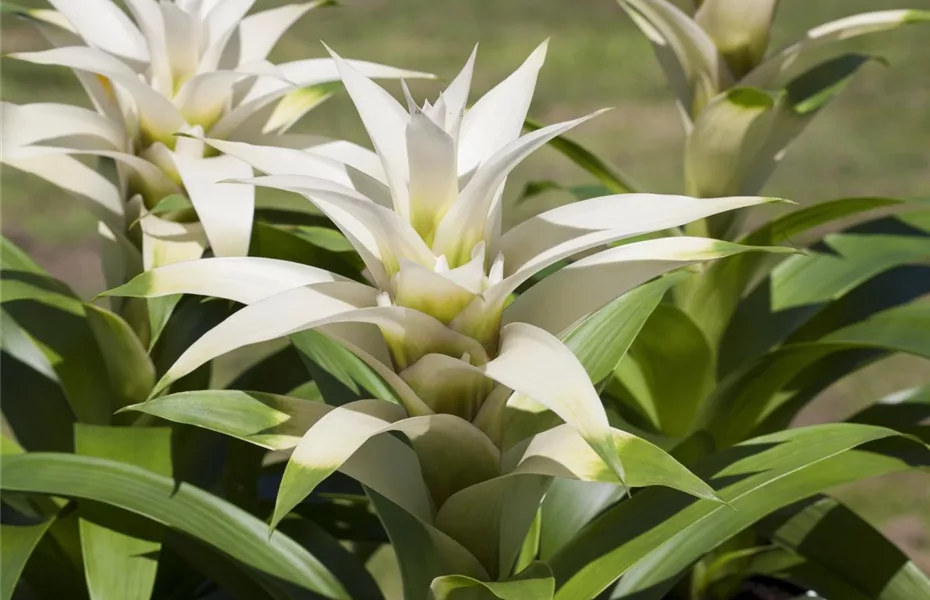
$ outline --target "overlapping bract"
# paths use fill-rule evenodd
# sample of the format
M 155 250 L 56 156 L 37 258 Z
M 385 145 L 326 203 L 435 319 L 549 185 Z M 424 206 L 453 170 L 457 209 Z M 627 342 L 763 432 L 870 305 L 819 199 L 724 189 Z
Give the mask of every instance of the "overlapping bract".
M 435 529 L 438 535 L 477 559 L 465 573 L 484 579 L 508 572 L 551 475 L 638 485 L 670 485 L 697 495 L 711 496 L 710 489 L 656 447 L 612 427 L 583 366 L 557 336 L 634 286 L 679 266 L 753 249 L 702 238 L 676 237 L 606 247 L 619 240 L 680 225 L 715 213 L 767 202 L 754 196 L 709 199 L 643 194 L 601 197 L 543 213 L 502 234 L 501 197 L 507 174 L 532 151 L 594 115 L 520 134 L 546 48 L 545 43 L 514 73 L 465 111 L 475 55 L 434 104 L 417 105 L 407 92 L 407 109 L 348 62 L 333 57 L 377 151 L 378 163 L 342 161 L 294 150 L 207 139 L 208 144 L 269 174 L 250 183 L 301 193 L 334 222 L 363 258 L 371 285 L 348 281 L 320 269 L 260 258 L 219 258 L 181 263 L 149 272 L 111 293 L 147 297 L 184 293 L 223 297 L 248 304 L 191 346 L 166 373 L 157 391 L 213 358 L 240 347 L 318 327 L 344 344 L 395 389 L 400 405 L 370 399 L 324 411 L 297 444 L 284 476 L 273 522 L 277 522 L 331 473 L 341 468 Z M 395 467 L 391 452 L 357 454 L 389 430 L 406 434 L 419 460 L 427 498 L 388 485 L 376 474 Z M 602 250 L 556 273 L 556 294 L 525 293 L 510 302 L 513 293 L 539 271 L 592 248 Z M 522 409 L 549 411 L 565 425 L 506 438 L 509 426 Z M 512 501 L 523 507 L 512 522 L 502 523 L 500 514 Z
M 273 140 L 278 145 L 350 153 L 361 150 L 345 142 L 285 133 L 292 124 L 330 92 L 320 86 L 339 81 L 332 59 L 309 59 L 273 65 L 266 57 L 285 31 L 311 9 L 329 3 L 324 0 L 287 5 L 246 16 L 256 0 L 128 0 L 128 15 L 110 0 L 50 0 L 57 11 L 37 10 L 25 14 L 55 47 L 51 50 L 14 54 L 15 58 L 37 64 L 73 68 L 96 110 L 51 103 L 20 106 L 4 103 L 3 162 L 57 183 L 85 200 L 108 231 L 107 237 L 121 238 L 140 216 L 144 236 L 143 261 L 146 267 L 199 257 L 208 242 L 217 256 L 240 256 L 248 253 L 255 193 L 251 187 L 220 183 L 224 179 L 251 176 L 251 169 L 236 158 L 216 156 L 197 140 L 175 136 L 184 133 L 247 141 Z M 355 66 L 372 77 L 424 77 L 429 75 L 360 61 Z M 119 174 L 116 183 L 75 159 L 86 154 L 114 161 Z M 200 223 L 191 222 L 190 207 L 156 211 L 166 219 L 150 213 L 165 197 L 179 193 L 189 197 Z

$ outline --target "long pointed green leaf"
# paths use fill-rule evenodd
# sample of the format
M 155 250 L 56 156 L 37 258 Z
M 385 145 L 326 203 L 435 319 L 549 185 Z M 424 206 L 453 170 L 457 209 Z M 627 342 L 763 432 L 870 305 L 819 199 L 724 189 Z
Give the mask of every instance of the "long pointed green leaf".
M 161 544 L 161 529 L 148 521 L 101 504 L 88 502 L 81 505 L 80 531 L 86 576 L 90 593 L 95 600 L 148 600 L 152 595 Z M 80 455 L 114 460 L 145 469 L 158 475 L 170 477 L 172 473 L 170 429 L 164 428 L 111 427 L 77 424 L 75 434 L 76 452 Z
M 27 562 L 38 544 L 53 522 L 54 518 L 32 525 L 12 525 L 6 524 L 0 525 L 0 552 L 3 558 L 0 573 L 0 600 L 10 600 L 14 593 L 18 582 Z
M 3 475 L 2 490 L 83 498 L 106 503 L 144 516 L 152 520 L 177 529 L 212 545 L 245 564 L 272 576 L 316 592 L 325 597 L 349 600 L 345 591 L 335 578 L 313 557 L 292 540 L 280 533 L 269 534 L 265 524 L 241 510 L 197 488 L 139 468 L 110 460 L 53 453 L 32 453 L 2 458 Z
M 564 336 L 563 341 L 573 352 L 585 368 L 594 384 L 603 381 L 617 366 L 666 292 L 674 285 L 684 278 L 686 274 L 672 274 L 635 288 L 609 304 L 583 321 Z
M 689 294 L 681 299 L 680 303 L 699 324 L 711 340 L 717 340 L 723 333 L 751 280 L 767 271 L 770 266 L 787 258 L 763 253 L 747 253 L 712 263 L 694 285 L 689 286 Z M 820 239 L 823 234 L 821 226 L 831 222 L 844 223 L 853 217 L 860 218 L 864 215 L 873 215 L 878 211 L 889 211 L 904 204 L 904 200 L 876 197 L 855 197 L 835 200 L 797 209 L 764 224 L 743 237 L 740 242 L 749 245 L 776 245 L 787 244 L 796 248 L 803 248 Z
M 796 429 L 754 439 L 702 460 L 694 469 L 698 474 L 710 480 L 727 506 L 704 500 L 690 500 L 676 493 L 656 488 L 643 491 L 597 518 L 549 561 L 558 582 L 557 598 L 566 600 L 594 596 L 626 573 L 613 597 L 660 598 L 694 561 L 736 533 L 777 509 L 839 484 L 911 468 L 911 464 L 930 464 L 930 453 L 925 446 L 901 439 L 888 441 L 901 443 L 886 448 L 891 454 L 852 449 L 868 442 L 897 436 L 892 430 L 870 426 L 839 424 Z
M 804 562 L 789 569 L 787 574 L 826 597 L 886 600 L 908 600 L 917 598 L 930 597 L 930 578 L 890 541 L 853 511 L 831 498 L 825 498 L 813 502 L 809 501 L 788 508 L 760 521 L 755 528 L 778 545 L 803 558 Z

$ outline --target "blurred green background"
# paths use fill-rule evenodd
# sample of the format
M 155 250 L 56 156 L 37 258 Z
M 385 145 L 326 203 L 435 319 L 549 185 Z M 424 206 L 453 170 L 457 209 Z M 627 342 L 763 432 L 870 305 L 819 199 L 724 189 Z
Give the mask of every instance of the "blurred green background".
M 472 99 L 511 72 L 543 38 L 552 40 L 530 115 L 547 123 L 579 116 L 608 105 L 615 109 L 577 129 L 573 136 L 624 169 L 652 191 L 673 192 L 681 190 L 682 128 L 663 76 L 648 44 L 613 0 L 342 0 L 341 6 L 313 11 L 288 34 L 270 58 L 276 62 L 324 55 L 321 39 L 344 56 L 433 72 L 448 80 L 458 72 L 475 42 L 481 42 Z M 930 27 L 914 26 L 869 39 L 860 50 L 885 57 L 891 65 L 869 64 L 837 101 L 825 110 L 793 146 L 765 192 L 805 203 L 852 195 L 926 196 L 930 187 Z M 102 282 L 92 239 L 95 222 L 55 187 L 5 168 L 2 173 L 2 230 L 49 270 L 89 296 L 101 290 Z M 885 479 L 841 490 L 842 495 L 930 570 L 930 478 L 925 474 Z M 928 379 L 927 361 L 893 359 L 876 365 L 831 389 L 803 416 L 806 423 L 841 418 L 887 392 Z M 897 8 L 930 8 L 930 0 L 781 0 L 772 45 L 779 48 L 819 23 L 863 11 Z M 13 102 L 58 102 L 86 104 L 80 87 L 67 69 L 37 67 L 2 59 L 2 97 Z M 346 95 L 339 94 L 303 120 L 297 129 L 368 143 Z M 553 179 L 569 183 L 590 182 L 586 175 L 546 148 L 522 165 L 510 179 L 508 194 L 511 200 L 530 179 Z M 44 42 L 28 25 L 8 16 L 2 23 L 2 53 L 45 48 Z M 506 218 L 509 223 L 567 200 L 553 192 L 518 209 L 509 203 Z M 439 91 L 440 83 L 416 82 L 411 86 L 418 101 Z M 289 3 L 285 0 L 258 0 L 258 9 Z M 43 0 L 18 0 L 18 4 L 45 8 Z M 400 85 L 387 86 L 397 94 Z

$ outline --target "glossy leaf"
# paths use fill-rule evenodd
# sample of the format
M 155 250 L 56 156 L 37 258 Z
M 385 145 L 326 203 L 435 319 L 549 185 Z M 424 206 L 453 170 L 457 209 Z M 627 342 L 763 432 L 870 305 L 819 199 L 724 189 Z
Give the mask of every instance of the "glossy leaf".
M 466 576 L 452 575 L 436 578 L 430 585 L 431 600 L 456 600 L 456 598 L 481 598 L 489 600 L 552 600 L 556 584 L 548 566 L 541 562 L 535 562 L 513 577 L 503 581 L 491 582 L 483 582 Z
M 17 323 L 4 310 L 0 309 L 0 343 L 2 366 L 2 376 L 0 380 L 0 394 L 3 398 L 3 415 L 6 425 L 10 427 L 21 444 L 30 451 L 71 451 L 73 447 L 73 425 L 75 417 L 52 365 L 39 347 Z
M 77 419 L 82 422 L 104 424 L 109 422 L 116 403 L 111 391 L 108 371 L 92 329 L 87 321 L 84 305 L 66 286 L 51 277 L 9 241 L 3 238 L 2 299 L 4 311 L 39 344 L 56 373 Z
M 752 279 L 760 276 L 785 257 L 748 253 L 712 263 L 694 285 L 689 286 L 687 294 L 681 297 L 680 303 L 698 323 L 711 340 L 717 340 L 723 333 L 733 313 Z M 796 248 L 806 247 L 822 237 L 821 226 L 833 222 L 842 223 L 862 215 L 874 215 L 876 211 L 892 210 L 905 202 L 894 198 L 868 197 L 834 200 L 796 209 L 772 220 L 742 237 L 740 242 L 749 245 L 789 245 Z
M 101 504 L 88 502 L 81 505 L 80 531 L 85 570 L 90 594 L 96 600 L 146 600 L 152 596 L 159 556 L 161 531 L 151 523 Z M 109 459 L 135 466 L 165 477 L 172 475 L 170 430 L 165 428 L 108 427 L 76 424 L 75 451 L 82 456 Z
M 834 313 L 833 328 L 844 324 L 837 313 L 845 307 L 838 300 L 854 293 L 873 279 L 898 266 L 919 263 L 930 257 L 930 238 L 915 236 L 868 235 L 843 233 L 829 235 L 825 238 L 826 250 L 788 258 L 772 270 L 770 278 L 762 282 L 745 300 L 735 314 L 721 345 L 721 372 L 731 372 L 734 367 L 785 341 L 810 341 L 830 332 L 828 312 Z M 893 297 L 891 291 L 894 287 L 887 280 L 870 293 L 866 293 L 843 312 L 855 311 L 859 320 L 884 307 L 882 301 Z M 902 284 L 919 288 L 920 280 L 910 281 L 907 273 L 902 272 Z M 901 300 L 906 301 L 911 293 L 907 293 Z M 884 294 L 875 294 L 880 288 Z M 869 308 L 868 312 L 858 309 Z
M 31 525 L 18 525 L 6 524 L 0 525 L 0 549 L 3 559 L 0 574 L 0 600 L 11 600 L 24 568 L 37 545 L 54 521 L 54 517 L 45 521 Z
M 53 453 L 32 453 L 16 456 L 3 457 L 3 490 L 84 498 L 105 503 L 139 514 L 211 544 L 235 559 L 267 574 L 316 592 L 325 597 L 349 600 L 346 592 L 334 577 L 313 557 L 292 540 L 280 533 L 269 534 L 265 524 L 241 510 L 197 488 L 139 468 L 110 460 Z
M 871 451 L 853 449 L 865 443 L 896 436 L 892 430 L 868 426 L 840 424 L 795 429 L 751 440 L 704 459 L 695 466 L 695 472 L 710 481 L 727 506 L 704 500 L 693 501 L 675 493 L 657 488 L 646 490 L 611 509 L 593 521 L 570 543 L 564 547 L 549 561 L 558 582 L 557 598 L 593 597 L 626 573 L 612 597 L 660 598 L 694 561 L 736 533 L 776 510 L 836 485 L 882 474 L 907 470 L 911 464 L 927 464 L 930 459 L 926 447 L 904 440 L 888 440 L 894 442 L 885 455 L 873 446 Z
M 834 332 L 815 343 L 803 343 L 788 345 L 750 362 L 724 379 L 709 397 L 699 417 L 701 425 L 713 433 L 719 443 L 728 444 L 738 441 L 754 429 L 759 422 L 789 399 L 777 394 L 789 382 L 811 364 L 840 351 L 854 349 L 866 349 L 907 353 L 930 358 L 930 341 L 923 333 L 930 324 L 930 304 L 918 302 L 879 313 L 868 319 Z
M 930 596 L 930 578 L 899 549 L 859 515 L 832 498 L 805 501 L 777 512 L 758 523 L 756 529 L 779 546 L 802 558 L 803 562 L 787 569 L 786 575 L 827 597 L 856 599 L 905 600 Z
M 639 369 L 638 374 L 646 384 L 646 393 L 639 395 L 635 401 L 640 412 L 654 416 L 654 425 L 658 431 L 673 437 L 685 437 L 689 431 L 699 406 L 714 385 L 714 350 L 699 328 L 684 312 L 670 304 L 661 304 L 652 314 L 630 350 L 630 358 L 635 360 Z M 669 377 L 669 373 L 675 373 L 675 377 Z M 673 345 L 668 340 L 676 340 Z
M 155 382 L 155 368 L 142 344 L 126 321 L 114 313 L 91 304 L 85 304 L 84 308 L 87 321 L 96 339 L 107 368 L 110 383 L 119 407 L 141 401 L 148 397 Z
M 490 579 L 476 558 L 450 537 L 430 526 L 371 489 L 365 489 L 386 530 L 398 559 L 403 585 L 405 600 L 428 600 L 430 587 L 435 578 L 451 574 L 462 575 L 482 581 Z
M 592 382 L 598 383 L 604 380 L 614 369 L 621 360 L 665 294 L 671 287 L 684 278 L 684 274 L 663 277 L 633 289 L 589 317 L 562 337 L 564 342 L 578 358 L 588 373 Z

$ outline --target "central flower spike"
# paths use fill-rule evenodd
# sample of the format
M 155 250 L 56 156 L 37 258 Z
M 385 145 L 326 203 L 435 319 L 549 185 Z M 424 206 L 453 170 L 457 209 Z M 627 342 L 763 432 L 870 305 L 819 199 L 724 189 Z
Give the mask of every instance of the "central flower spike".
M 318 328 L 347 347 L 393 388 L 392 402 L 365 400 L 328 411 L 312 424 L 295 449 L 284 476 L 274 517 L 274 524 L 335 470 L 343 469 L 432 527 L 450 544 L 460 544 L 478 560 L 467 571 L 479 579 L 509 572 L 550 475 L 637 485 L 665 484 L 710 498 L 712 491 L 659 449 L 611 427 L 599 397 L 582 364 L 558 337 L 633 287 L 674 268 L 754 249 L 711 239 L 687 237 L 660 238 L 610 247 L 616 241 L 678 226 L 714 214 L 767 202 L 761 197 L 706 198 L 632 193 L 591 199 L 548 211 L 502 233 L 501 199 L 506 177 L 530 152 L 595 115 L 546 127 L 520 137 L 545 50 L 544 43 L 510 76 L 465 111 L 475 55 L 434 103 L 417 106 L 407 93 L 407 107 L 335 54 L 333 60 L 377 151 L 377 161 L 333 158 L 294 150 L 207 139 L 207 143 L 268 175 L 250 180 L 252 184 L 300 193 L 331 219 L 364 260 L 369 286 L 302 264 L 260 258 L 216 258 L 177 264 L 148 272 L 111 293 L 147 297 L 186 293 L 227 298 L 248 305 L 199 339 L 170 368 L 157 387 L 156 394 L 203 363 L 239 347 Z M 419 462 L 429 501 L 426 511 L 410 485 L 394 491 L 376 472 L 352 468 L 346 462 L 358 453 L 373 454 L 367 441 L 394 440 L 387 431 L 405 434 Z M 469 510 L 485 494 L 493 494 L 492 506 L 516 493 L 531 506 L 501 537 L 499 512 Z M 514 296 L 539 271 L 582 253 L 589 254 Z M 521 406 L 554 417 L 544 423 L 565 423 L 539 433 L 540 420 L 519 422 Z M 373 460 L 394 476 L 399 457 L 387 453 Z M 636 462 L 647 454 L 657 462 Z

